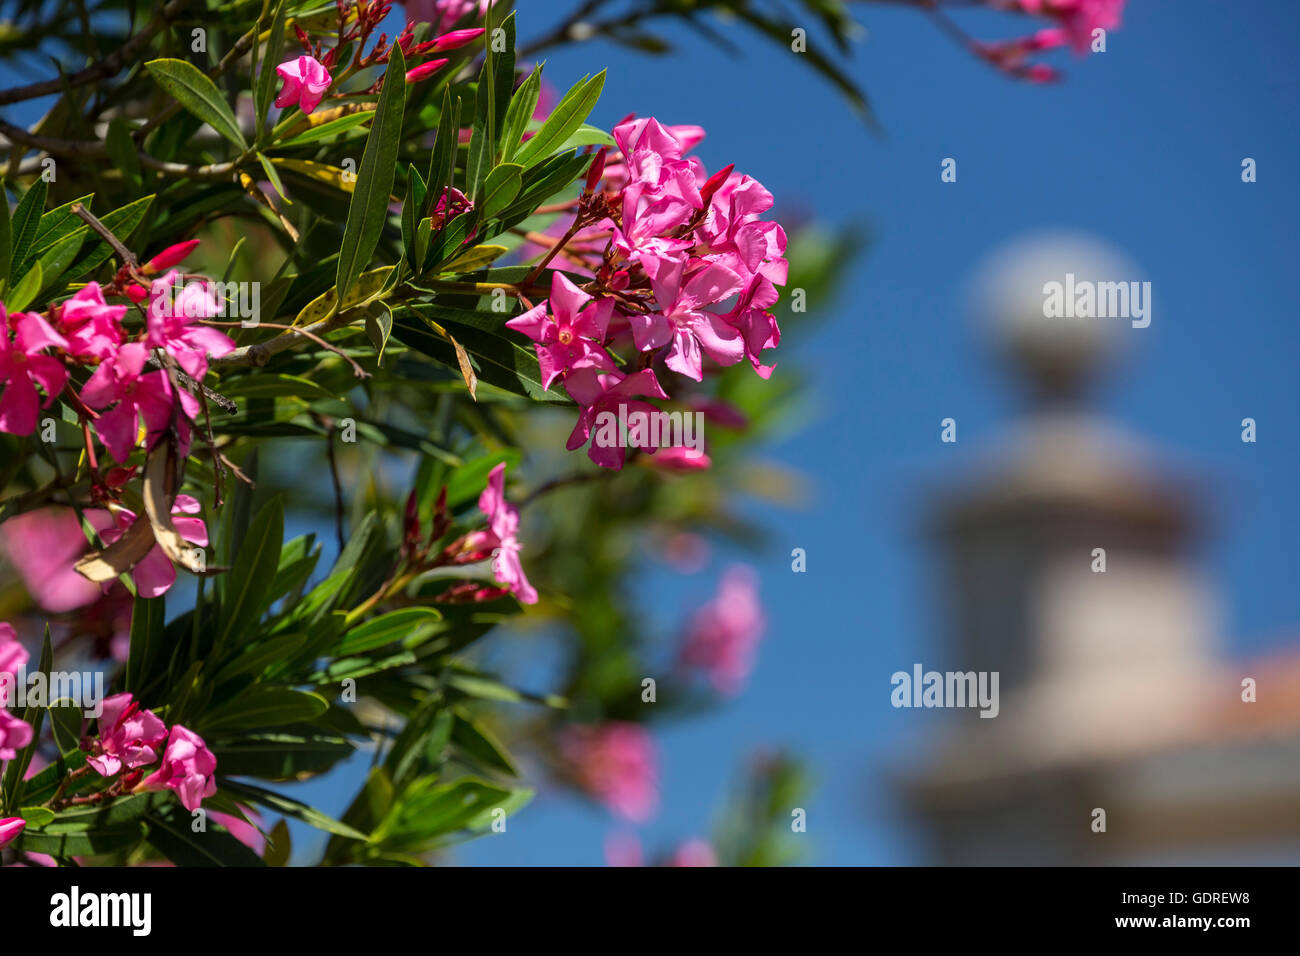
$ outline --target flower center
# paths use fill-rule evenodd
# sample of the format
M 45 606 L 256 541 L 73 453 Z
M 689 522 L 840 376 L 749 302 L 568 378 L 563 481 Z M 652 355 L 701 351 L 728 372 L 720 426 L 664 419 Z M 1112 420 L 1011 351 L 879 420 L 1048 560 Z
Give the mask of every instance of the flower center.
M 561 329 L 558 334 L 558 339 L 561 344 L 567 346 L 572 344 L 574 340 L 574 333 L 569 329 Z

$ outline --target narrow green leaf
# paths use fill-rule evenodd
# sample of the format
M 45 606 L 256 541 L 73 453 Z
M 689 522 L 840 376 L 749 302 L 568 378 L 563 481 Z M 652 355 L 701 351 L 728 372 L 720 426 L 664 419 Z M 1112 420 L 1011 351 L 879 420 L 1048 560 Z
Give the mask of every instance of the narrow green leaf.
M 536 109 L 539 98 L 542 67 L 538 65 L 515 93 L 511 100 L 504 122 L 501 141 L 503 161 L 509 162 L 520 147 L 523 134 Z
M 201 726 L 204 733 L 222 733 L 234 730 L 252 728 L 272 728 L 310 721 L 328 711 L 328 702 L 319 695 L 283 687 L 255 685 L 248 690 L 222 705 L 204 714 Z
M 191 64 L 184 60 L 164 58 L 150 61 L 144 64 L 157 83 L 189 112 L 209 125 L 221 135 L 243 150 L 247 150 L 247 144 L 233 113 L 215 83 Z
M 279 66 L 285 28 L 286 6 L 285 0 L 280 0 L 276 7 L 276 11 L 266 45 L 262 53 L 262 68 L 256 79 L 255 98 L 255 108 L 258 125 L 257 130 L 259 135 L 264 128 L 270 105 L 276 77 L 276 67 Z
M 496 167 L 488 174 L 484 185 L 480 211 L 481 219 L 485 221 L 509 206 L 521 189 L 523 166 L 512 163 L 508 163 Z
M 597 103 L 605 80 L 605 71 L 593 77 L 580 81 L 567 92 L 538 131 L 516 154 L 515 161 L 527 168 L 547 158 L 560 149 L 565 142 L 585 121 Z
M 110 120 L 105 142 L 109 157 L 130 184 L 138 188 L 142 182 L 142 172 L 135 144 L 131 137 L 130 128 L 125 118 L 120 116 Z
M 37 178 L 19 202 L 13 214 L 11 226 L 12 245 L 10 267 L 5 278 L 12 281 L 14 268 L 22 265 L 27 256 L 28 251 L 37 233 L 46 197 L 47 185 L 43 179 Z
M 164 631 L 165 627 L 165 597 L 149 599 L 136 596 L 133 605 L 130 630 L 130 645 L 126 667 L 125 690 L 137 693 L 157 676 L 161 674 L 165 659 Z
M 253 520 L 235 556 L 234 566 L 228 576 L 221 609 L 222 624 L 217 640 L 217 647 L 224 646 L 230 637 L 240 634 L 255 624 L 265 608 L 265 599 L 273 581 L 283 540 L 283 504 L 278 494 L 263 506 Z
M 405 61 L 400 47 L 395 47 L 385 73 L 386 79 L 377 105 L 352 194 L 338 262 L 336 277 L 337 301 L 341 301 L 369 262 L 380 237 L 387 214 L 395 174 L 405 99 Z

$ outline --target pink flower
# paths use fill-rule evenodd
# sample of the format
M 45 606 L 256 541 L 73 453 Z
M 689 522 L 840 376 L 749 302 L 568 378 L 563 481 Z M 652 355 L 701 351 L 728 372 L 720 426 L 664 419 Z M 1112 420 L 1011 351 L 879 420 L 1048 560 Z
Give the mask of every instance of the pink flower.
M 644 856 L 640 842 L 636 835 L 632 833 L 616 833 L 608 835 L 604 843 L 604 847 L 607 867 L 644 867 Z
M 278 66 L 275 71 L 284 81 L 284 85 L 275 101 L 276 108 L 284 108 L 296 103 L 303 113 L 310 114 L 320 102 L 333 80 L 326 67 L 311 56 L 302 55 L 294 59 L 288 60 Z
M 200 807 L 203 799 L 217 792 L 214 777 L 217 761 L 198 735 L 179 724 L 172 726 L 160 768 L 141 782 L 140 789 L 151 791 L 170 789 L 177 793 L 183 806 L 192 812 Z
M 1095 29 L 1114 29 L 1120 27 L 1125 0 L 1016 0 L 1016 5 L 1026 13 L 1050 17 L 1061 23 L 1076 53 L 1086 53 L 1092 41 L 1092 34 Z
M 715 867 L 719 865 L 715 850 L 708 841 L 698 838 L 694 838 L 683 843 L 674 851 L 668 865 L 674 867 Z
M 14 759 L 17 752 L 31 743 L 33 732 L 30 725 L 9 713 L 5 708 L 10 690 L 17 684 L 19 672 L 29 660 L 28 652 L 17 640 L 13 627 L 9 623 L 0 622 L 0 760 Z
M 494 551 L 492 565 L 495 578 L 509 589 L 522 604 L 537 604 L 538 596 L 525 575 L 519 557 L 520 545 L 517 535 L 519 521 L 518 510 L 506 501 L 504 495 L 504 481 L 505 463 L 500 463 L 492 469 L 486 486 L 479 499 L 479 507 L 489 519 L 489 530 L 470 536 L 469 543 L 474 550 L 490 550 Z
M 482 19 L 494 0 L 407 0 L 404 5 L 410 18 L 418 22 L 429 22 L 436 34 L 456 25 L 472 12 L 476 19 Z
M 99 737 L 87 762 L 103 776 L 111 776 L 120 772 L 123 766 L 132 769 L 154 763 L 167 737 L 167 729 L 164 723 L 149 710 L 141 709 L 130 693 L 122 693 L 107 698 L 103 703 L 103 710 L 99 722 Z
M 621 408 L 625 409 L 623 417 L 630 419 L 633 413 L 652 415 L 659 410 L 647 402 L 631 400 L 632 396 L 647 395 L 663 399 L 668 398 L 651 369 L 644 369 L 625 377 L 619 372 L 603 374 L 586 367 L 566 376 L 563 387 L 583 409 L 565 446 L 571 451 L 583 446 L 591 436 L 593 428 L 608 427 L 609 418 L 602 419 L 602 414 L 607 413 L 617 420 Z M 626 457 L 623 436 L 615 436 L 618 440 L 612 441 L 598 430 L 596 439 L 589 448 L 588 457 L 599 466 L 617 470 L 622 468 Z
M 46 397 L 43 407 L 49 407 L 67 382 L 67 372 L 60 359 L 40 353 L 50 345 L 68 349 L 68 341 L 59 334 L 39 315 L 19 312 L 8 316 L 0 303 L 0 381 L 6 383 L 0 401 L 0 431 L 21 435 L 31 434 L 36 428 L 40 404 L 37 383 L 44 389 Z M 11 328 L 15 334 L 10 338 Z
M 21 834 L 25 827 L 25 821 L 21 818 L 16 817 L 12 818 L 0 818 L 0 849 L 12 842 Z
M 0 703 L 0 709 L 6 705 L 9 692 L 16 685 L 18 673 L 30 659 L 29 653 L 17 639 L 15 629 L 8 622 L 0 622 L 0 676 Z
M 66 339 L 69 353 L 78 357 L 108 358 L 120 345 L 123 335 L 120 323 L 127 310 L 127 306 L 111 306 L 107 304 L 98 283 L 92 281 L 56 309 L 58 325 Z
M 200 240 L 194 239 L 171 245 L 157 254 L 141 267 L 141 272 L 146 275 L 154 275 L 180 263 L 199 245 Z
M 214 811 L 210 815 L 212 819 L 225 827 L 230 834 L 254 852 L 259 857 L 263 855 L 266 845 L 266 839 L 256 825 L 234 815 Z M 246 816 L 254 820 L 260 819 L 256 812 L 247 807 L 240 807 Z
M 570 764 L 575 778 L 580 787 L 618 816 L 633 822 L 644 822 L 654 815 L 658 801 L 657 753 L 651 735 L 639 725 L 625 722 L 609 722 L 601 725 L 574 725 L 565 729 L 560 740 L 561 753 Z
M 12 715 L 7 710 L 0 710 L 0 761 L 14 759 L 19 751 L 31 743 L 33 736 L 32 728 L 28 723 Z
M 705 308 L 730 298 L 744 287 L 744 280 L 739 274 L 721 263 L 699 263 L 688 268 L 685 260 L 667 261 L 652 282 L 656 299 L 663 312 L 628 316 L 638 350 L 644 351 L 672 343 L 665 362 L 668 367 L 697 381 L 703 378 L 702 354 L 706 354 L 721 365 L 733 365 L 745 356 L 745 343 L 739 330 L 725 320 L 723 316 Z
M 736 565 L 725 572 L 716 597 L 697 611 L 690 621 L 680 653 L 680 660 L 685 666 L 701 670 L 720 693 L 735 694 L 740 690 L 752 669 L 754 654 L 765 625 L 764 617 L 758 597 L 756 575 L 750 567 Z
M 611 299 L 593 300 L 590 295 L 580 290 L 563 273 L 554 272 L 552 278 L 550 302 L 545 301 L 522 315 L 505 323 L 507 327 L 526 335 L 535 342 L 543 388 L 548 389 L 557 377 L 576 368 L 595 368 L 613 372 L 616 368 L 601 345 L 605 338 L 613 303 Z
M 222 314 L 223 306 L 213 290 L 204 282 L 192 282 L 181 286 L 173 270 L 152 283 L 147 314 L 148 333 L 146 343 L 151 348 L 163 348 L 175 358 L 182 369 L 194 379 L 201 380 L 207 372 L 209 357 L 221 357 L 236 348 L 233 340 L 215 328 L 194 323 Z
M 475 40 L 486 32 L 484 28 L 468 28 L 445 33 L 432 40 L 419 44 L 415 49 L 416 53 L 435 52 L 444 52 L 464 47 Z
M 176 580 L 175 568 L 160 545 L 155 544 L 144 558 L 131 569 L 131 577 L 141 597 L 152 598 L 166 593 Z M 200 518 L 186 517 L 200 512 L 201 504 L 189 495 L 177 494 L 171 512 L 173 526 L 184 540 L 200 547 L 207 547 L 209 540 L 205 522 Z M 135 513 L 125 508 L 118 508 L 112 513 L 116 527 L 101 531 L 100 536 L 109 546 L 119 538 L 138 520 Z
M 0 544 L 30 595 L 43 609 L 57 613 L 69 611 L 93 602 L 101 595 L 101 589 L 77 572 L 73 565 L 89 548 L 75 510 L 62 507 L 49 507 L 15 516 L 0 526 Z M 90 510 L 88 517 L 104 513 Z
M 101 363 L 83 388 L 81 395 L 83 401 L 93 410 L 115 406 L 99 415 L 95 423 L 96 434 L 118 462 L 125 462 L 136 444 L 140 422 L 144 424 L 146 445 L 150 446 L 172 421 L 175 396 L 167 373 L 162 369 L 142 375 L 148 352 L 146 345 L 134 341 L 123 346 L 113 356 Z M 184 413 L 191 419 L 198 414 L 198 402 L 189 392 L 181 390 L 180 397 Z
M 426 79 L 450 61 L 444 57 L 440 59 L 430 60 L 407 71 L 405 78 L 405 82 L 409 84 L 418 82 Z
M 708 469 L 713 462 L 707 453 L 685 446 L 678 445 L 661 448 L 651 457 L 642 461 L 646 465 L 670 471 L 692 471 Z

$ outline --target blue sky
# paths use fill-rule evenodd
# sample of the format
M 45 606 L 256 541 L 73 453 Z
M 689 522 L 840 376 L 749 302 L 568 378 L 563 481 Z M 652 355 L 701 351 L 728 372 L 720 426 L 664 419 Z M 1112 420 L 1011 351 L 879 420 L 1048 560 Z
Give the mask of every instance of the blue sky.
M 875 136 L 854 120 L 834 90 L 786 54 L 738 27 L 722 28 L 745 52 L 738 60 L 677 27 L 666 31 L 680 49 L 657 59 L 599 42 L 550 54 L 545 76 L 559 88 L 604 66 L 610 73 L 593 121 L 607 128 L 629 112 L 704 126 L 709 136 L 697 150 L 711 170 L 732 162 L 767 185 L 784 210 L 807 210 L 819 221 L 868 227 L 874 242 L 849 266 L 847 285 L 814 333 L 782 342 L 782 358 L 814 371 L 815 416 L 799 434 L 762 449 L 762 457 L 805 473 L 812 489 L 805 509 L 750 508 L 771 531 L 771 548 L 751 560 L 760 570 L 770 627 L 752 680 L 745 693 L 716 712 L 660 731 L 664 799 L 658 818 L 638 831 L 651 849 L 707 833 L 744 758 L 758 749 L 784 747 L 807 759 L 818 787 L 808 802 L 809 863 L 890 864 L 922 861 L 885 782 L 915 726 L 888 704 L 891 672 L 930 659 L 943 600 L 918 529 L 922 480 L 941 480 L 1011 419 L 1021 404 L 966 315 L 964 294 L 975 265 L 1003 241 L 1050 227 L 1088 232 L 1125 250 L 1154 285 L 1153 325 L 1128 336 L 1132 351 L 1096 398 L 1099 409 L 1161 448 L 1209 488 L 1214 523 L 1202 557 L 1225 599 L 1227 653 L 1253 656 L 1300 636 L 1300 593 L 1294 586 L 1292 543 L 1300 537 L 1300 500 L 1293 490 L 1298 461 L 1293 275 L 1300 188 L 1285 163 L 1300 153 L 1294 38 L 1300 34 L 1300 5 L 1283 0 L 1232 6 L 1211 0 L 1131 0 L 1123 29 L 1110 34 L 1107 53 L 1082 60 L 1060 55 L 1066 82 L 1046 88 L 1010 82 L 958 49 L 921 14 L 872 4 L 854 5 L 867 30 L 849 69 L 871 94 L 885 135 Z M 466 864 L 599 864 L 612 821 L 595 808 L 545 794 L 498 835 L 467 845 L 457 857 Z M 658 571 L 645 585 L 666 629 L 712 592 L 717 573 L 735 554 L 718 549 L 708 570 L 687 578 Z M 1012 36 L 1020 22 L 976 11 L 959 21 L 986 39 Z M 326 811 L 339 812 L 348 797 L 327 781 L 305 789 Z M 548 4 L 520 3 L 521 37 L 535 33 Z M 957 447 L 939 443 L 939 421 L 951 415 L 960 423 Z M 808 573 L 791 574 L 788 553 L 797 545 L 808 552 Z M 1248 415 L 1259 422 L 1259 442 L 1242 444 L 1239 422 Z M 958 183 L 940 183 L 942 158 L 958 159 Z M 1241 183 L 1240 162 L 1257 159 L 1259 182 Z

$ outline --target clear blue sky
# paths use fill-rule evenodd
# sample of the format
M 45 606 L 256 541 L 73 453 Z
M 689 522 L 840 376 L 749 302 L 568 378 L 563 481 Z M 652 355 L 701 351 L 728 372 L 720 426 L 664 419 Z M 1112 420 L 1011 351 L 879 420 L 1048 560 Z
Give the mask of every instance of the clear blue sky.
M 1226 599 L 1228 653 L 1252 655 L 1300 638 L 1300 597 L 1293 571 L 1300 516 L 1293 290 L 1300 186 L 1286 164 L 1300 153 L 1295 39 L 1300 33 L 1300 5 L 1284 0 L 1231 5 L 1213 0 L 1130 0 L 1124 27 L 1110 36 L 1108 53 L 1082 60 L 1061 56 L 1066 82 L 1045 89 L 1007 81 L 954 46 L 920 13 L 868 5 L 857 9 L 870 34 L 857 44 L 851 72 L 870 92 L 886 135 L 877 138 L 853 120 L 837 94 L 798 62 L 738 27 L 722 29 L 747 52 L 737 60 L 678 28 L 668 31 L 680 50 L 655 59 L 600 42 L 550 55 L 546 76 L 558 87 L 606 66 L 610 74 L 593 121 L 607 128 L 628 112 L 705 126 L 709 136 L 697 150 L 711 170 L 730 162 L 764 182 L 785 209 L 807 209 L 819 220 L 868 226 L 875 238 L 815 335 L 783 342 L 781 356 L 815 370 L 816 417 L 795 437 L 763 449 L 763 456 L 806 473 L 813 493 L 803 511 L 756 511 L 772 532 L 772 548 L 757 559 L 770 628 L 746 693 L 713 714 L 660 732 L 664 799 L 658 819 L 638 831 L 649 848 L 707 832 L 743 757 L 760 748 L 785 746 L 808 759 L 819 785 L 808 803 L 810 862 L 888 864 L 921 861 L 885 786 L 886 770 L 913 726 L 888 704 L 890 673 L 929 658 L 941 605 L 932 560 L 917 531 L 918 479 L 942 479 L 956 461 L 1009 421 L 1018 399 L 965 317 L 964 290 L 974 265 L 1001 242 L 1046 227 L 1064 227 L 1094 234 L 1126 250 L 1154 286 L 1155 318 L 1099 400 L 1104 412 L 1157 444 L 1210 484 L 1216 525 L 1203 557 Z M 458 856 L 463 863 L 599 864 L 611 820 L 597 809 L 545 794 L 498 835 L 469 844 Z M 719 569 L 733 556 L 719 551 L 709 569 L 690 579 L 658 571 L 646 587 L 666 629 L 711 592 Z M 1013 35 L 1013 21 L 978 11 L 960 21 L 987 39 Z M 302 790 L 329 812 L 340 812 L 347 797 L 323 781 Z M 960 423 L 958 448 L 940 444 L 938 422 L 949 415 Z M 948 156 L 958 159 L 958 184 L 941 184 L 938 164 Z M 791 574 L 788 554 L 796 546 L 808 549 L 808 573 Z M 1258 444 L 1241 443 L 1239 422 L 1248 415 L 1259 422 Z M 1243 185 L 1238 172 L 1246 155 L 1259 161 L 1259 182 Z M 528 11 L 548 4 L 520 3 L 521 37 L 537 31 Z

